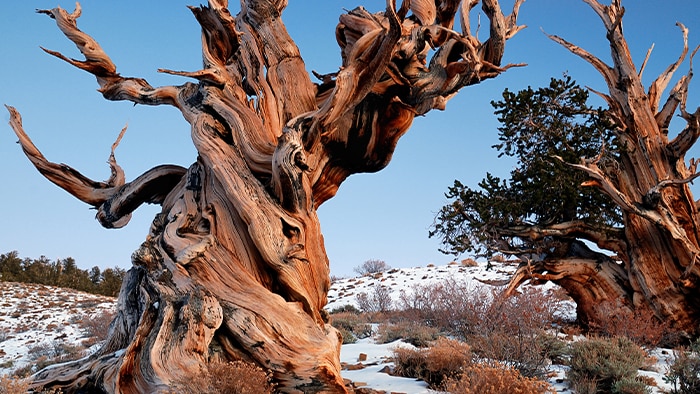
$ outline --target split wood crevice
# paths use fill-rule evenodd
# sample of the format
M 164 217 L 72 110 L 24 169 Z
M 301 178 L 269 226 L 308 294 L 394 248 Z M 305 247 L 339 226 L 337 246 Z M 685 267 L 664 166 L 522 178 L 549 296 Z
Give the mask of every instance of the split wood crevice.
M 339 366 L 340 337 L 323 312 L 330 283 L 328 263 L 316 209 L 333 195 L 349 174 L 379 171 L 388 164 L 399 139 L 409 128 L 414 117 L 443 107 L 461 88 L 495 77 L 514 65 L 500 65 L 506 41 L 522 28 L 515 23 L 522 0 L 516 0 L 511 15 L 503 15 L 497 0 L 482 0 L 482 10 L 490 22 L 488 38 L 481 43 L 471 31 L 469 15 L 479 1 L 404 1 L 399 8 L 389 0 L 385 11 L 373 14 L 359 7 L 341 16 L 336 31 L 343 67 L 313 83 L 299 52 L 281 20 L 286 1 L 241 1 L 241 11 L 233 17 L 225 0 L 210 0 L 207 6 L 190 7 L 203 34 L 203 69 L 195 71 L 159 71 L 196 80 L 179 86 L 153 87 L 143 79 L 122 76 L 97 42 L 77 27 L 80 5 L 71 14 L 60 8 L 37 11 L 54 18 L 60 30 L 78 47 L 85 60 L 74 60 L 52 50 L 45 51 L 95 76 L 104 98 L 148 105 L 169 105 L 178 108 L 189 124 L 198 159 L 188 168 L 161 165 L 128 182 L 113 156 L 109 160 L 112 175 L 107 182 L 92 181 L 70 167 L 49 162 L 32 143 L 23 129 L 19 113 L 10 106 L 11 123 L 28 158 L 47 179 L 98 210 L 97 218 L 104 227 L 124 227 L 131 212 L 144 202 L 163 205 L 145 241 L 135 252 L 118 299 L 118 313 L 103 348 L 87 359 L 45 369 L 34 376 L 34 385 L 74 392 L 83 390 L 116 393 L 156 392 L 218 360 L 248 359 L 271 371 L 282 392 L 345 392 Z M 457 17 L 462 23 L 459 33 L 453 25 Z

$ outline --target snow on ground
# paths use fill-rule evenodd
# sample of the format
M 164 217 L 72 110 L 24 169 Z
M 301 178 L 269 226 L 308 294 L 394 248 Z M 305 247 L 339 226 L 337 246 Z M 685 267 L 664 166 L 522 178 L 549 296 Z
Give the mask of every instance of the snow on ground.
M 53 348 L 62 344 L 82 347 L 86 335 L 78 323 L 85 316 L 93 316 L 102 312 L 114 310 L 116 300 L 113 298 L 44 285 L 7 282 L 0 282 L 0 375 L 9 373 L 28 364 L 31 360 L 30 350 L 43 347 L 49 351 Z
M 424 267 L 393 269 L 383 272 L 357 277 L 340 279 L 333 282 L 328 294 L 328 304 L 326 308 L 330 311 L 345 305 L 357 306 L 356 295 L 363 293 L 371 294 L 375 286 L 384 286 L 388 288 L 394 301 L 398 300 L 401 292 L 411 293 L 416 285 L 425 285 L 451 279 L 458 281 L 466 281 L 473 289 L 505 285 L 517 268 L 517 264 L 511 263 L 496 264 L 490 269 L 486 269 L 486 262 L 471 266 L 454 262 L 447 265 L 437 266 L 430 264 Z M 539 287 L 545 291 L 557 287 L 551 282 Z M 574 303 L 567 306 L 575 307 Z M 473 260 L 464 260 L 470 261 L 474 264 Z
M 58 343 L 78 345 L 86 340 L 86 334 L 79 324 L 80 320 L 87 315 L 93 316 L 106 310 L 114 310 L 116 299 L 41 285 L 0 282 L 0 375 L 8 373 L 31 362 L 29 350 L 39 345 L 54 346 Z M 504 283 L 517 267 L 513 265 L 498 265 L 490 270 L 485 270 L 485 264 L 470 266 L 454 263 L 448 265 L 393 269 L 383 273 L 355 278 L 347 278 L 334 281 L 329 292 L 328 311 L 346 305 L 357 305 L 355 297 L 362 292 L 370 294 L 374 286 L 385 286 L 390 289 L 393 299 L 397 299 L 402 290 L 408 292 L 413 291 L 415 284 L 423 285 L 449 278 L 468 281 L 476 287 Z M 356 387 L 365 387 L 396 393 L 417 394 L 438 393 L 427 388 L 424 382 L 408 378 L 395 377 L 384 372 L 386 367 L 393 367 L 391 360 L 392 350 L 398 346 L 412 346 L 401 341 L 384 344 L 375 343 L 374 338 L 364 338 L 353 344 L 342 345 L 340 362 L 347 367 L 342 372 L 343 377 L 355 382 Z M 671 350 L 655 349 L 651 353 L 659 361 L 652 367 L 653 371 L 640 371 L 640 374 L 654 378 L 658 385 L 653 392 L 658 393 L 671 388 L 662 378 L 673 355 Z M 553 364 L 549 381 L 557 392 L 571 392 L 565 380 L 566 367 Z M 569 317 L 574 317 L 575 306 L 569 302 L 562 314 Z M 352 370 L 361 362 L 364 368 Z
M 329 301 L 327 309 L 331 310 L 347 305 L 357 306 L 356 295 L 363 293 L 371 294 L 375 286 L 384 286 L 389 289 L 393 301 L 397 301 L 402 291 L 411 293 L 417 284 L 424 285 L 450 279 L 468 282 L 474 289 L 505 285 L 517 268 L 517 264 L 495 264 L 493 268 L 486 270 L 486 262 L 471 266 L 454 262 L 443 266 L 430 265 L 423 267 L 392 269 L 382 273 L 371 274 L 359 277 L 338 279 L 332 283 L 328 296 Z M 398 341 L 387 344 L 376 344 L 373 338 L 364 338 L 353 344 L 343 345 L 341 351 L 341 363 L 359 364 L 359 353 L 367 354 L 367 360 L 361 363 L 369 366 L 360 370 L 342 370 L 343 377 L 351 380 L 359 386 L 358 382 L 366 383 L 365 387 L 392 392 L 412 394 L 438 393 L 429 389 L 423 381 L 391 376 L 381 371 L 387 366 L 393 367 L 390 357 L 393 349 L 399 346 L 412 346 L 403 342 Z M 652 371 L 640 371 L 640 375 L 652 377 L 658 386 L 652 388 L 653 394 L 671 390 L 671 386 L 662 380 L 673 357 L 670 349 L 653 349 L 650 355 L 659 360 L 651 367 Z M 571 389 L 565 379 L 567 366 L 552 365 L 548 381 L 556 391 L 570 393 Z M 575 320 L 575 304 L 571 302 L 562 302 L 559 318 L 570 321 Z M 538 287 L 546 291 L 557 287 L 551 282 Z

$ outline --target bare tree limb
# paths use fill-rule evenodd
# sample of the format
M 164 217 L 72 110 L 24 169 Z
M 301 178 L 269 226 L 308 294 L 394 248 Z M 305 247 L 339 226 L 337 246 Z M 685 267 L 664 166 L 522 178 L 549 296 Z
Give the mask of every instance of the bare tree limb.
M 694 113 L 688 113 L 686 107 L 688 91 L 688 87 L 693 75 L 693 60 L 695 55 L 700 47 L 699 45 L 693 51 L 690 57 L 690 66 L 687 75 L 680 79 L 673 91 L 669 100 L 662 111 L 661 119 L 663 119 L 663 124 L 667 127 L 670 122 L 670 118 L 675 111 L 676 106 L 680 106 L 681 117 L 687 122 L 686 127 L 671 141 L 667 144 L 666 148 L 674 158 L 681 158 L 696 142 L 700 135 L 700 107 L 698 107 Z
M 37 12 L 47 15 L 56 20 L 57 25 L 67 38 L 73 42 L 85 57 L 85 62 L 68 58 L 58 52 L 42 48 L 46 52 L 67 62 L 76 67 L 93 74 L 96 78 L 100 87 L 99 91 L 109 100 L 126 100 L 140 104 L 155 105 L 166 104 L 179 107 L 177 98 L 179 89 L 173 86 L 158 88 L 153 88 L 145 80 L 138 78 L 123 78 L 116 71 L 116 66 L 93 38 L 79 30 L 77 26 L 77 19 L 81 13 L 80 5 L 76 2 L 76 9 L 71 15 L 61 8 L 48 10 L 38 10 Z
M 179 183 L 186 171 L 181 166 L 169 165 L 157 166 L 138 177 L 132 182 L 126 183 L 123 171 L 118 165 L 114 156 L 114 152 L 126 129 L 124 127 L 112 147 L 109 162 L 111 175 L 107 182 L 93 181 L 71 167 L 64 164 L 58 164 L 48 161 L 33 143 L 23 129 L 21 116 L 15 108 L 6 106 L 10 114 L 10 125 L 19 139 L 20 144 L 25 154 L 41 174 L 49 180 L 78 199 L 98 209 L 97 219 L 105 228 L 117 228 L 122 227 L 128 223 L 131 213 L 143 203 L 161 204 L 168 193 Z
M 594 243 L 599 247 L 603 249 L 612 251 L 621 256 L 626 254 L 627 245 L 624 239 L 624 232 L 622 228 L 604 227 L 593 227 L 582 220 L 577 220 L 544 226 L 530 225 L 508 227 L 499 229 L 500 234 L 525 238 L 535 241 L 548 237 L 574 237 L 584 239 Z
M 651 109 L 655 114 L 658 110 L 661 93 L 665 90 L 673 75 L 685 58 L 688 51 L 688 29 L 682 24 L 677 22 L 677 26 L 681 29 L 683 37 L 683 49 L 680 56 L 673 64 L 669 65 L 666 69 L 649 87 L 648 96 Z

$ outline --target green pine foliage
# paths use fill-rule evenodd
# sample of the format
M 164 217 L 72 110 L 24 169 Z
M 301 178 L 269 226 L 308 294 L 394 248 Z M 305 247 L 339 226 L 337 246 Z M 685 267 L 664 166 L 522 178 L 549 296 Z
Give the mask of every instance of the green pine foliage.
M 96 266 L 88 270 L 78 268 L 74 259 L 70 257 L 52 261 L 43 256 L 38 259 L 20 258 L 17 251 L 12 251 L 5 254 L 0 254 L 0 281 L 11 282 L 32 283 L 69 288 L 94 294 L 117 297 L 126 271 L 118 267 L 101 270 Z
M 509 157 L 517 161 L 507 180 L 488 173 L 475 190 L 456 180 L 445 196 L 451 201 L 441 209 L 429 234 L 442 238 L 444 253 L 458 254 L 467 252 L 477 256 L 491 257 L 495 250 L 536 250 L 551 249 L 552 239 L 544 237 L 539 243 L 527 238 L 517 236 L 515 232 L 524 228 L 580 220 L 592 225 L 614 226 L 621 222 L 621 212 L 610 199 L 595 188 L 580 186 L 588 178 L 583 172 L 573 169 L 565 163 L 579 163 L 582 158 L 595 158 L 602 154 L 600 163 L 615 163 L 620 148 L 614 136 L 612 123 L 603 109 L 590 107 L 587 103 L 589 92 L 567 77 L 560 79 L 551 79 L 550 86 L 536 89 L 529 88 L 516 93 L 505 90 L 501 101 L 492 102 L 501 125 L 498 130 L 500 143 L 493 146 L 498 152 L 499 157 Z

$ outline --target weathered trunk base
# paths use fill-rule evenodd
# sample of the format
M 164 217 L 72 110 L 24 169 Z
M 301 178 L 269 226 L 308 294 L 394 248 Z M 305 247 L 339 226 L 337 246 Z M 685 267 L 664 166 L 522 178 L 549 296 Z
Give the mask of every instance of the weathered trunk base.
M 148 237 L 132 257 L 133 267 L 125 281 L 118 302 L 118 314 L 103 348 L 87 359 L 46 369 L 34 375 L 34 387 L 60 388 L 66 392 L 150 393 L 165 389 L 215 360 L 249 360 L 272 372 L 281 393 L 345 393 L 339 365 L 340 334 L 324 320 L 331 274 L 316 211 L 352 173 L 379 171 L 389 163 L 399 138 L 407 132 L 414 117 L 440 108 L 462 88 L 495 77 L 514 65 L 500 65 L 506 41 L 524 27 L 515 24 L 521 0 L 515 0 L 511 15 L 503 15 L 497 0 L 482 0 L 482 10 L 490 22 L 488 39 L 482 42 L 470 31 L 469 14 L 479 1 L 404 1 L 398 10 L 395 1 L 387 1 L 385 11 L 372 14 L 359 7 L 342 16 L 336 32 L 343 59 L 337 72 L 323 76 L 320 84 L 313 83 L 300 54 L 280 18 L 288 1 L 241 1 L 239 14 L 231 14 L 226 0 L 208 0 L 208 4 L 190 8 L 202 28 L 203 69 L 195 71 L 159 71 L 196 80 L 179 86 L 152 87 L 143 79 L 122 76 L 97 41 L 77 28 L 80 6 L 71 14 L 60 8 L 37 11 L 55 19 L 58 27 L 86 58 L 78 61 L 51 50 L 47 52 L 95 76 L 104 98 L 148 105 L 170 105 L 178 109 L 191 127 L 191 136 L 199 158 L 188 170 L 177 166 L 159 166 L 128 183 L 112 154 L 109 161 L 112 177 L 106 182 L 94 182 L 70 167 L 47 161 L 23 131 L 19 113 L 10 107 L 12 126 L 28 158 L 46 178 L 98 210 L 98 221 L 107 228 L 125 226 L 132 211 L 143 203 L 162 204 L 162 211 L 154 220 Z M 461 18 L 461 34 L 453 25 Z
M 200 283 L 196 284 L 179 270 L 169 270 L 166 263 L 151 261 L 152 256 L 139 255 L 140 263 L 147 262 L 148 266 L 136 264 L 127 274 L 119 299 L 116 318 L 113 322 L 105 345 L 96 353 L 84 359 L 47 368 L 34 375 L 32 387 L 60 389 L 64 392 L 151 393 L 170 390 L 174 384 L 196 374 L 210 362 L 241 360 L 258 363 L 271 370 L 281 393 L 341 393 L 345 391 L 336 354 L 340 351 L 341 340 L 337 331 L 330 325 L 317 326 L 296 303 L 288 303 L 286 322 L 274 315 L 273 311 L 264 308 L 269 302 L 265 300 L 250 304 L 262 307 L 246 309 L 232 303 L 235 298 L 225 294 L 214 294 Z M 253 346 L 271 347 L 271 353 L 292 352 L 300 345 L 307 349 L 314 346 L 317 353 L 310 355 L 300 352 L 296 358 L 284 353 L 293 365 L 273 359 L 260 360 L 254 355 L 242 353 L 235 340 L 252 341 L 256 337 L 262 340 Z M 266 336 L 277 335 L 277 330 L 285 330 L 280 345 L 268 342 Z M 285 302 L 271 292 L 268 296 Z M 282 327 L 289 324 L 295 328 Z

